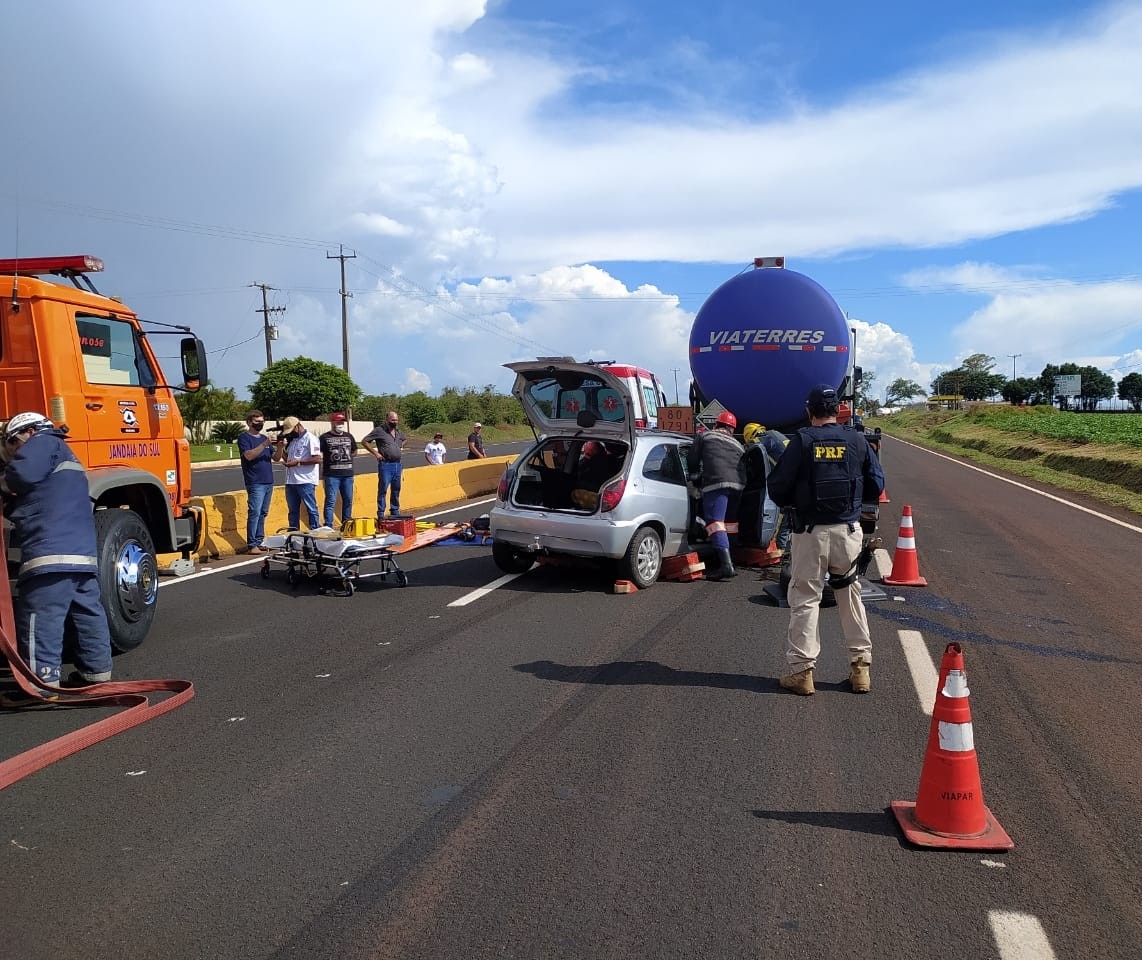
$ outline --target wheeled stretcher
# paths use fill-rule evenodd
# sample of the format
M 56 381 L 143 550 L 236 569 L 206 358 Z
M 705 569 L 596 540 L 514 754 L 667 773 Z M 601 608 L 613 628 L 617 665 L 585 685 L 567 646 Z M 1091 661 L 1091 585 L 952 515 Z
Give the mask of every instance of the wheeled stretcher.
M 285 565 L 288 584 L 295 588 L 303 579 L 318 579 L 320 592 L 341 596 L 352 596 L 360 580 L 377 577 L 387 581 L 391 575 L 401 588 L 408 585 L 408 574 L 398 566 L 395 552 L 404 544 L 404 538 L 394 534 L 382 534 L 364 538 L 342 539 L 328 539 L 310 532 L 293 531 L 266 537 L 262 546 L 275 552 L 265 558 L 261 568 L 262 577 L 269 579 L 271 564 Z M 361 573 L 362 564 L 376 562 L 379 568 L 369 573 Z M 322 582 L 326 574 L 334 575 L 339 583 L 331 587 Z

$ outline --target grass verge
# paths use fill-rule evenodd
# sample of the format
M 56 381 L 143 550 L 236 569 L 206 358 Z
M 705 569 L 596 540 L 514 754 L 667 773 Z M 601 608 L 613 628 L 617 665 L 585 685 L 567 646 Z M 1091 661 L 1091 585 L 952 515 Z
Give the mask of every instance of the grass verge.
M 905 439 L 1059 488 L 1083 493 L 1099 500 L 1142 515 L 1142 415 L 1079 415 L 1050 411 L 1023 417 L 1012 408 L 976 408 L 972 410 L 943 412 L 903 411 L 889 417 L 865 420 L 869 428 L 879 426 L 887 436 Z M 1065 418 L 1110 416 L 1115 420 L 1110 431 L 1076 419 L 1069 425 Z M 1090 437 L 1097 435 L 1123 437 L 1123 442 L 1096 442 Z

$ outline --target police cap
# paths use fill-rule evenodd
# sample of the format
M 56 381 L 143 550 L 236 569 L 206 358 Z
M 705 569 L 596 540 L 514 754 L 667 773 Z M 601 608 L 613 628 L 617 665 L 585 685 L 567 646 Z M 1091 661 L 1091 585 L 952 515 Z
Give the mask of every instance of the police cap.
M 838 403 L 837 391 L 832 387 L 827 384 L 818 384 L 809 391 L 806 402 L 807 406 L 811 408 L 817 408 L 836 407 Z

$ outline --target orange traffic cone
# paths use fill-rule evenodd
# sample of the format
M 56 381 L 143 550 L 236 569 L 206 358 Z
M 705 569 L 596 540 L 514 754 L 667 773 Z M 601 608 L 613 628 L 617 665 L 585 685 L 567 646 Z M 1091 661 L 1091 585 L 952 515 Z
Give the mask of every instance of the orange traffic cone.
M 892 570 L 889 576 L 883 579 L 883 584 L 905 586 L 926 586 L 928 581 L 919 574 L 911 507 L 905 504 L 900 525 L 896 550 L 894 554 Z
M 890 503 L 891 501 L 887 494 L 886 487 L 882 489 L 879 498 L 878 503 Z
M 957 643 L 948 643 L 943 657 L 927 747 L 916 802 L 893 801 L 891 808 L 907 839 L 916 845 L 936 848 L 1003 851 L 1013 849 L 1013 841 L 984 804 L 968 700 L 969 693 L 961 646 Z

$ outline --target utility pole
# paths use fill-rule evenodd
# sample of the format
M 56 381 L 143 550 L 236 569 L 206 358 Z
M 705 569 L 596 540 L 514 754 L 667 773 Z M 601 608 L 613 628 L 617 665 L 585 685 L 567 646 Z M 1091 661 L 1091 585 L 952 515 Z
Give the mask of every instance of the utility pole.
M 271 313 L 284 313 L 287 307 L 281 306 L 270 308 L 267 301 L 267 291 L 278 289 L 265 284 L 251 283 L 251 287 L 258 288 L 262 291 L 263 307 L 254 311 L 263 314 L 267 367 L 273 364 L 271 340 L 275 338 L 269 319 Z
M 675 406 L 679 406 L 680 402 L 679 397 L 678 374 L 680 368 L 671 368 L 674 374 L 675 386 Z
M 1013 367 L 1012 380 L 1014 381 L 1016 378 L 1016 358 L 1023 356 L 1017 353 L 1016 354 L 1006 355 L 1013 360 Z
M 327 259 L 338 259 L 340 263 L 340 270 L 341 286 L 340 293 L 342 301 L 342 330 L 343 352 L 343 370 L 348 374 L 350 370 L 348 329 L 347 322 L 347 299 L 353 295 L 346 290 L 345 269 L 345 259 L 355 259 L 357 254 L 345 255 L 343 244 L 339 244 L 339 255 L 326 254 Z

